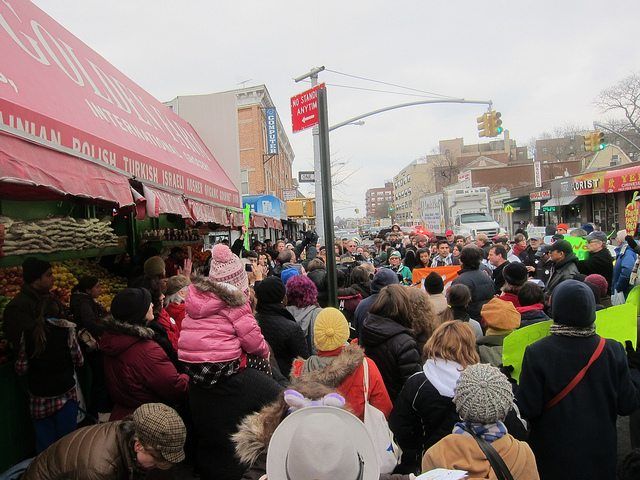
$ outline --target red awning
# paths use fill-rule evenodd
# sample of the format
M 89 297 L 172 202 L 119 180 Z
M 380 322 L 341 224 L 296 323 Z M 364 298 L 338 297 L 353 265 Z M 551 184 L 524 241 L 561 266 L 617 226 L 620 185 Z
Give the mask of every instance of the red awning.
M 0 182 L 11 184 L 2 186 L 3 194 L 10 196 L 13 190 L 20 197 L 19 191 L 23 186 L 40 187 L 54 192 L 60 195 L 70 195 L 100 200 L 115 203 L 121 206 L 134 204 L 127 178 L 100 165 L 24 141 L 12 136 L 0 133 Z M 47 164 L 43 163 L 42 158 L 48 158 Z
M 191 215 L 190 215 L 193 220 L 200 222 L 214 223 L 227 226 L 230 226 L 225 209 L 189 199 L 186 203 Z
M 191 215 L 185 203 L 185 201 L 181 196 L 171 193 L 156 189 L 143 185 L 144 196 L 146 199 L 147 215 L 151 217 L 157 217 L 161 214 L 176 214 L 181 216 L 184 218 L 190 218 Z
M 268 218 L 262 215 L 252 213 L 250 217 L 250 226 L 253 228 L 268 228 Z
M 275 229 L 278 230 L 283 230 L 283 226 L 281 220 L 276 220 L 274 226 Z
M 39 142 L 57 144 L 118 168 L 143 182 L 182 192 L 186 195 L 225 206 L 240 207 L 240 197 L 236 187 L 190 125 L 136 84 L 30 1 L 0 2 L 0 129 L 12 133 L 21 133 Z M 40 153 L 36 166 L 44 172 L 56 171 L 61 176 L 58 187 L 79 182 L 78 170 L 67 167 L 69 161 L 47 150 Z M 21 162 L 25 149 L 10 152 L 15 162 Z
M 244 214 L 241 212 L 237 212 L 229 210 L 227 210 L 228 224 L 229 225 L 235 227 L 240 227 L 245 224 L 244 223 Z
M 607 171 L 604 176 L 605 191 L 609 193 L 622 191 L 635 190 L 640 188 L 640 167 L 636 166 L 617 170 Z

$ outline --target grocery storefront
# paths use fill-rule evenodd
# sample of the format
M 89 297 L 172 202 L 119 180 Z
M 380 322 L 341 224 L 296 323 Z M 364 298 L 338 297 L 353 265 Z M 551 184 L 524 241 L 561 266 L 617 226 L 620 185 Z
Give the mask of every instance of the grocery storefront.
M 135 261 L 155 253 L 164 253 L 176 246 L 192 246 L 195 260 L 204 261 L 203 238 L 211 233 L 226 234 L 244 224 L 239 192 L 191 126 L 30 2 L 0 3 L 0 189 L 0 308 L 20 290 L 22 261 L 31 255 L 54 262 L 55 293 L 64 303 L 79 275 L 93 274 L 103 280 L 105 293 L 100 300 L 107 307 L 112 296 L 126 284 L 124 276 Z M 33 441 L 25 391 L 0 345 L 0 472 L 14 462 L 33 453 Z

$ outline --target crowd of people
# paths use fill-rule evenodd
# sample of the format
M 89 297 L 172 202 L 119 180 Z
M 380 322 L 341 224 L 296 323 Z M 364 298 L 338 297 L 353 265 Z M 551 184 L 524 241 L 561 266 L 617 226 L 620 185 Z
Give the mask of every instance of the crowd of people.
M 129 287 L 116 294 L 108 314 L 99 307 L 100 278 L 81 278 L 68 309 L 53 298 L 51 264 L 30 257 L 23 264 L 24 286 L 4 312 L 4 334 L 12 346 L 17 373 L 25 376 L 38 456 L 17 466 L 6 478 L 42 479 L 87 478 L 100 480 L 142 477 L 163 478 L 163 472 L 184 459 L 203 480 L 416 479 L 421 473 L 439 468 L 467 471 L 467 478 L 562 479 L 640 479 L 640 357 L 634 347 L 595 334 L 595 311 L 623 301 L 637 282 L 640 246 L 623 230 L 614 237 L 615 257 L 608 251 L 609 236 L 587 225 L 575 230 L 560 223 L 541 239 L 522 231 L 512 235 L 466 237 L 449 230 L 443 239 L 422 232 L 406 234 L 397 226 L 368 245 L 358 239 L 336 239 L 338 305 L 328 305 L 327 253 L 312 230 L 297 241 L 254 241 L 246 251 L 243 234 L 233 245 L 214 244 L 206 265 L 195 270 L 185 252 L 175 249 L 167 259 L 155 255 L 144 260 L 142 274 L 130 277 Z M 527 347 L 518 383 L 502 363 L 503 340 L 516 330 L 551 319 L 550 335 Z M 630 416 L 632 453 L 621 463 L 617 459 L 617 416 Z M 92 373 L 92 386 L 80 395 L 77 372 L 82 365 Z M 579 260 L 569 236 L 583 237 L 588 253 Z M 456 277 L 451 283 L 439 272 L 440 267 L 456 267 Z M 388 432 L 389 444 L 380 447 L 380 433 Z M 86 419 L 78 430 L 79 405 Z

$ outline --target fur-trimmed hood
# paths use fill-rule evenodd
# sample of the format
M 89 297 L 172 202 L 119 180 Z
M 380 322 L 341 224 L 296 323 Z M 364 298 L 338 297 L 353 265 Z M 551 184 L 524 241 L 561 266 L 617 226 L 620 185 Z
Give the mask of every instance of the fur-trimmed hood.
M 187 296 L 185 300 L 186 312 L 192 318 L 204 318 L 213 316 L 224 309 L 241 307 L 247 304 L 249 300 L 242 291 L 232 285 L 224 283 L 213 282 L 208 279 L 201 277 L 189 286 Z
M 152 329 L 142 325 L 136 325 L 123 322 L 116 320 L 112 316 L 108 316 L 101 321 L 105 330 L 98 343 L 100 350 L 109 356 L 117 356 L 137 342 L 153 339 L 154 333 Z
M 251 467 L 261 455 L 266 455 L 269 443 L 273 434 L 286 415 L 288 407 L 284 401 L 282 393 L 279 399 L 262 408 L 259 412 L 248 415 L 241 421 L 237 433 L 233 434 L 231 438 L 235 445 L 236 457 L 244 464 Z M 321 398 L 325 395 L 335 391 L 321 384 L 310 382 L 295 382 L 290 386 L 301 393 L 307 398 L 316 399 Z
M 312 356 L 306 360 L 299 358 L 294 361 L 294 364 L 299 361 L 304 362 L 299 379 L 305 381 L 317 382 L 332 388 L 336 388 L 360 366 L 363 362 L 364 356 L 364 352 L 362 348 L 356 344 L 350 344 L 343 348 L 341 352 L 335 357 L 324 357 Z

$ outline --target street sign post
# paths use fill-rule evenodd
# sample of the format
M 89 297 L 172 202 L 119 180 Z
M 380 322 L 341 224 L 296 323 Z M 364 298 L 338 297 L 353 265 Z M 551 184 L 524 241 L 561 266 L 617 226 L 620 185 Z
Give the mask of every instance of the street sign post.
M 291 98 L 292 129 L 294 133 L 318 125 L 319 121 L 318 104 L 318 89 L 325 89 L 325 84 L 323 83 L 292 97 Z
M 299 171 L 298 174 L 298 179 L 299 183 L 314 183 L 316 180 L 314 171 Z

